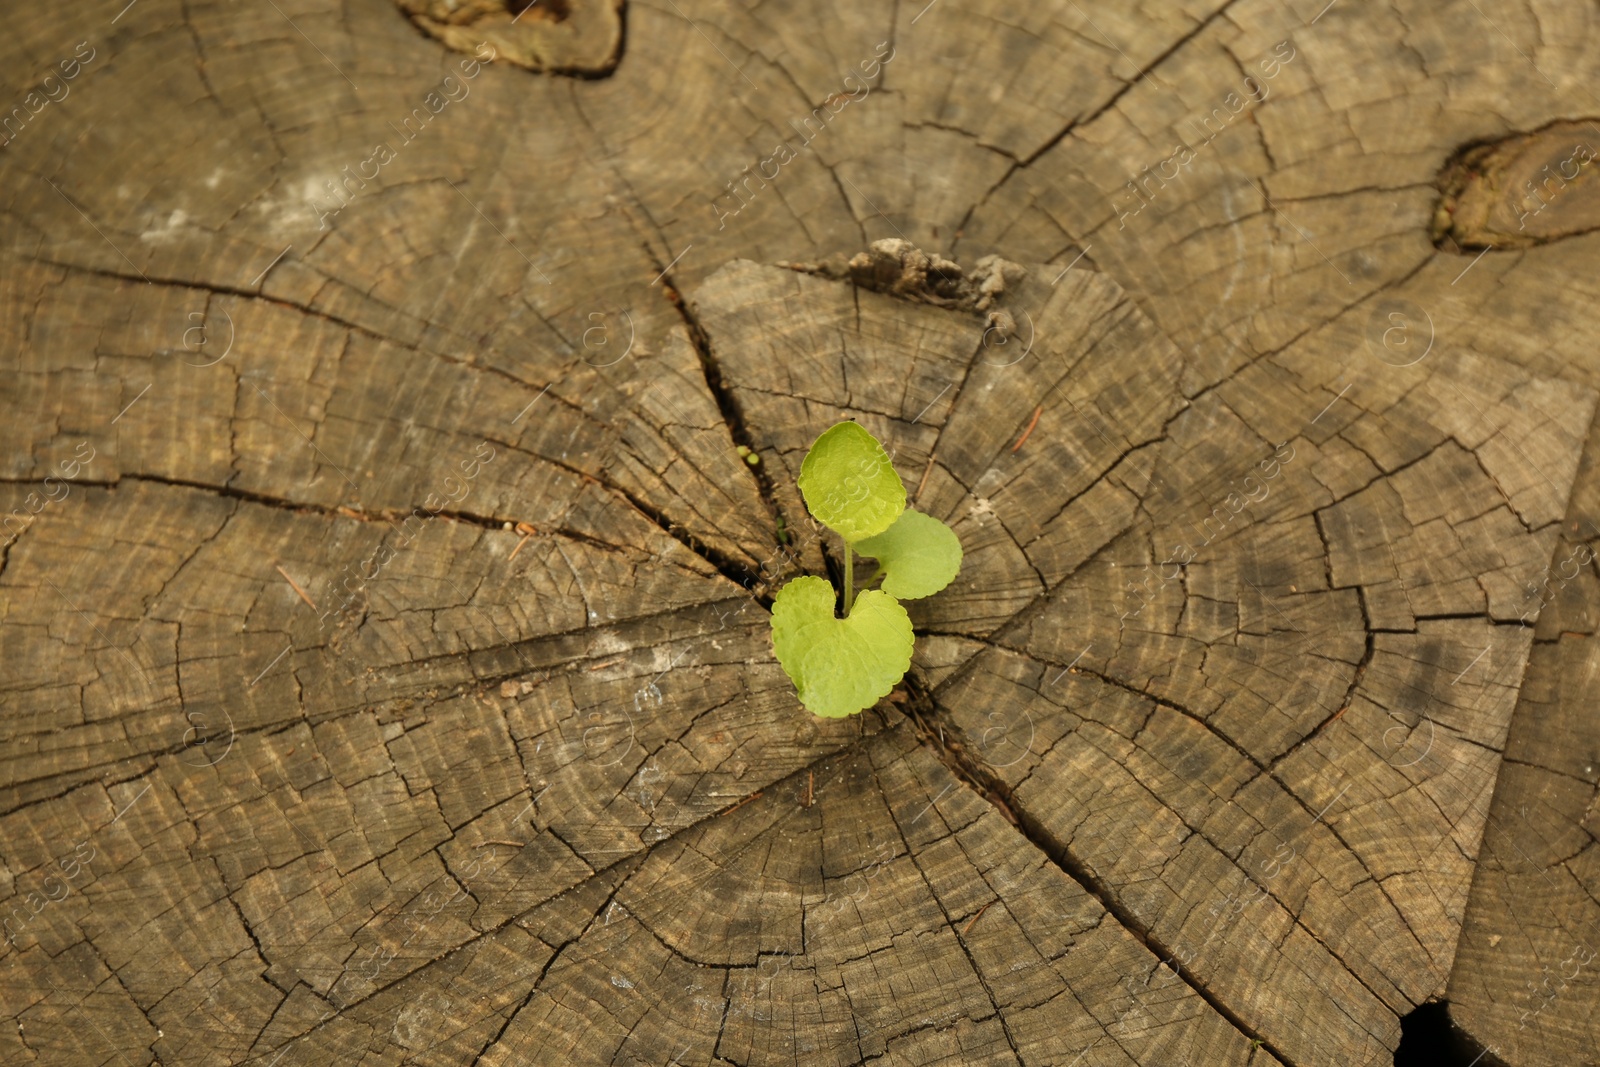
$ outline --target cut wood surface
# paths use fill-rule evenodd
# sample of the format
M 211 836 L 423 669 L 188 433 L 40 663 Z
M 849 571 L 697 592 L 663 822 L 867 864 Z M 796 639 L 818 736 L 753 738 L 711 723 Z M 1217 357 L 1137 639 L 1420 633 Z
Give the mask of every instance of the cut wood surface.
M 1391 1064 L 1399 1046 L 1489 1066 L 1600 1065 L 1599 457 L 1594 343 L 1600 18 L 1590 6 L 1504 3 L 1112 5 L 644 3 L 142 2 L 18 8 L 0 45 L 0 337 L 8 367 L 0 398 L 0 991 L 0 1063 L 83 1064 L 1223 1065 Z M 892 696 L 848 721 L 809 716 L 771 652 L 767 607 L 786 579 L 837 569 L 838 544 L 808 517 L 795 482 L 810 441 L 847 417 L 884 441 L 916 507 L 951 524 L 966 554 L 954 585 L 909 607 L 918 635 L 912 671 Z M 1419 1031 L 1417 1008 L 1442 1002 L 1454 1033 Z

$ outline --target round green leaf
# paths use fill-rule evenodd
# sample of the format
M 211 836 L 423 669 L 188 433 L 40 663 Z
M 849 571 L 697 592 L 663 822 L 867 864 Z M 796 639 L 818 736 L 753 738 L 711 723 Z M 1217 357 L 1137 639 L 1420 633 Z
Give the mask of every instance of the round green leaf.
M 928 596 L 941 590 L 953 580 L 961 565 L 963 553 L 959 538 L 946 524 L 930 515 L 907 509 L 885 533 L 861 541 L 853 547 L 862 555 L 876 559 L 885 574 L 880 590 L 899 599 L 914 599 Z
M 889 693 L 909 668 L 914 640 L 912 622 L 903 607 L 891 596 L 876 589 L 859 593 L 847 619 L 835 618 L 835 591 L 827 579 L 804 575 L 786 584 L 774 600 L 771 619 L 773 644 L 779 663 L 795 684 L 802 704 L 815 715 L 840 718 L 864 710 Z
M 851 543 L 886 531 L 905 509 L 906 490 L 881 444 L 867 431 L 854 422 L 841 422 L 818 436 L 803 461 L 798 483 L 810 513 Z

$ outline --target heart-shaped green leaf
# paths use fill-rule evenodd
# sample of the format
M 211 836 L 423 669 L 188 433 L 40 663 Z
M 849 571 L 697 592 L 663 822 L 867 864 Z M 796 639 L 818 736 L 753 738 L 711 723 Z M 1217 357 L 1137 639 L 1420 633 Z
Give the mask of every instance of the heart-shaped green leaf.
M 835 618 L 835 591 L 827 579 L 802 575 L 786 584 L 774 600 L 771 619 L 773 644 L 779 662 L 795 684 L 802 704 L 816 716 L 841 717 L 860 712 L 888 694 L 909 668 L 914 638 L 912 623 L 904 608 L 891 596 L 875 589 L 859 593 L 847 619 Z
M 818 436 L 803 461 L 798 484 L 811 514 L 852 543 L 886 531 L 905 509 L 906 490 L 881 444 L 866 430 L 853 422 L 841 422 Z
M 861 555 L 876 558 L 885 575 L 880 590 L 899 599 L 914 599 L 928 596 L 941 590 L 953 580 L 961 565 L 963 553 L 959 538 L 945 523 L 929 515 L 908 509 L 885 532 L 858 542 L 854 547 Z

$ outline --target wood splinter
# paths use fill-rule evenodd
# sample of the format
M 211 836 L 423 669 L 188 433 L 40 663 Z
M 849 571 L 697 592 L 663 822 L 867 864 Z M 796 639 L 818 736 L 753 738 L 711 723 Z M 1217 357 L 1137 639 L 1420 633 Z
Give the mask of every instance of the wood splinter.
M 513 560 L 525 543 L 538 531 L 532 524 L 524 522 L 517 522 L 513 530 L 523 535 L 507 559 L 508 563 Z
M 1037 425 L 1042 414 L 1042 404 L 1035 409 L 1028 425 L 1011 450 L 1014 455 L 1019 450 L 1031 434 Z
M 286 580 L 303 601 L 315 611 L 318 610 L 317 606 L 311 599 L 303 588 L 283 569 L 281 565 L 275 565 L 275 568 Z
M 993 905 L 994 901 L 992 900 L 987 903 L 976 913 L 963 930 L 962 934 L 964 938 L 970 931 L 979 918 Z
M 916 491 L 912 498 L 913 502 L 919 499 L 933 468 L 934 462 L 934 457 L 931 452 Z
M 758 791 L 743 799 L 719 814 L 726 816 L 759 798 L 763 795 L 764 790 L 758 790 Z

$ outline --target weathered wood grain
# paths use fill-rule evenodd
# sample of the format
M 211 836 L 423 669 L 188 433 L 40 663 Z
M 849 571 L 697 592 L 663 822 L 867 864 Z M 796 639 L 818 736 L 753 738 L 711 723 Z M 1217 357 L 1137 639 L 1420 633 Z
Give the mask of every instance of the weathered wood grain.
M 1573 953 L 1597 922 L 1590 646 L 1595 540 L 1595 364 L 1586 324 L 1595 278 L 1588 167 L 1529 211 L 1504 195 L 1597 116 L 1594 12 L 1575 5 L 1116 5 L 604 3 L 142 4 L 19 8 L 2 42 L 0 504 L 0 979 L 5 1063 L 1287 1064 L 1388 1063 L 1409 1010 L 1442 996 L 1467 1034 L 1509 1065 L 1588 1062 L 1599 986 Z M 895 697 L 850 723 L 806 717 L 770 653 L 764 604 L 784 579 L 837 561 L 793 488 L 809 440 L 849 416 L 886 441 L 917 505 L 954 525 L 968 554 L 956 585 L 911 607 L 920 635 L 913 674 Z M 1028 267 L 990 308 L 936 307 L 824 276 L 885 237 L 973 266 L 990 254 Z
M 1311 1062 L 1323 1046 L 1370 1059 L 1398 1041 L 1397 1017 L 1443 990 L 1520 673 L 1531 640 L 1514 583 L 1548 555 L 1595 395 L 1482 360 L 1422 364 L 1370 413 L 1288 367 L 1263 360 L 1195 400 L 1177 394 L 1180 359 L 1163 341 L 1141 360 L 1140 323 L 1104 276 L 1068 272 L 1033 316 L 1039 331 L 1028 357 L 1001 368 L 976 358 L 949 411 L 939 406 L 902 432 L 918 403 L 875 397 L 834 353 L 862 333 L 878 358 L 908 368 L 882 384 L 918 383 L 925 344 L 881 329 L 893 301 L 764 268 L 736 268 L 708 283 L 699 314 L 734 353 L 722 361 L 754 427 L 805 425 L 796 407 L 822 402 L 859 417 L 908 457 L 936 456 L 920 504 L 954 524 L 970 554 L 957 587 L 968 605 L 1011 594 L 999 623 L 912 606 L 918 622 L 996 646 L 943 685 L 966 748 L 987 758 L 999 787 L 1067 868 L 1081 873 L 1227 1004 L 1250 1003 L 1247 1019 L 1291 1062 Z M 1460 377 L 1528 401 L 1500 406 L 1500 425 L 1474 424 L 1440 403 Z M 1050 436 L 1030 448 L 1011 450 L 1034 406 Z M 1555 490 L 1512 456 L 1550 458 Z M 791 468 L 806 442 L 767 436 Z M 1084 412 L 1102 411 L 1120 437 L 1098 438 Z M 1124 358 L 1079 366 L 1101 344 Z M 969 319 L 968 334 L 983 356 L 982 323 Z M 985 554 L 985 526 L 1004 548 Z M 1063 381 L 1088 394 L 1073 405 Z
M 1599 486 L 1592 447 L 1586 451 L 1558 545 L 1547 568 L 1531 576 L 1523 591 L 1530 609 L 1539 608 L 1532 651 L 1488 821 L 1449 992 L 1453 1017 L 1474 1038 L 1506 1063 L 1595 1062 L 1593 950 L 1600 914 L 1594 891 L 1595 780 L 1600 779 L 1600 750 L 1594 717 L 1596 571 L 1593 564 Z

